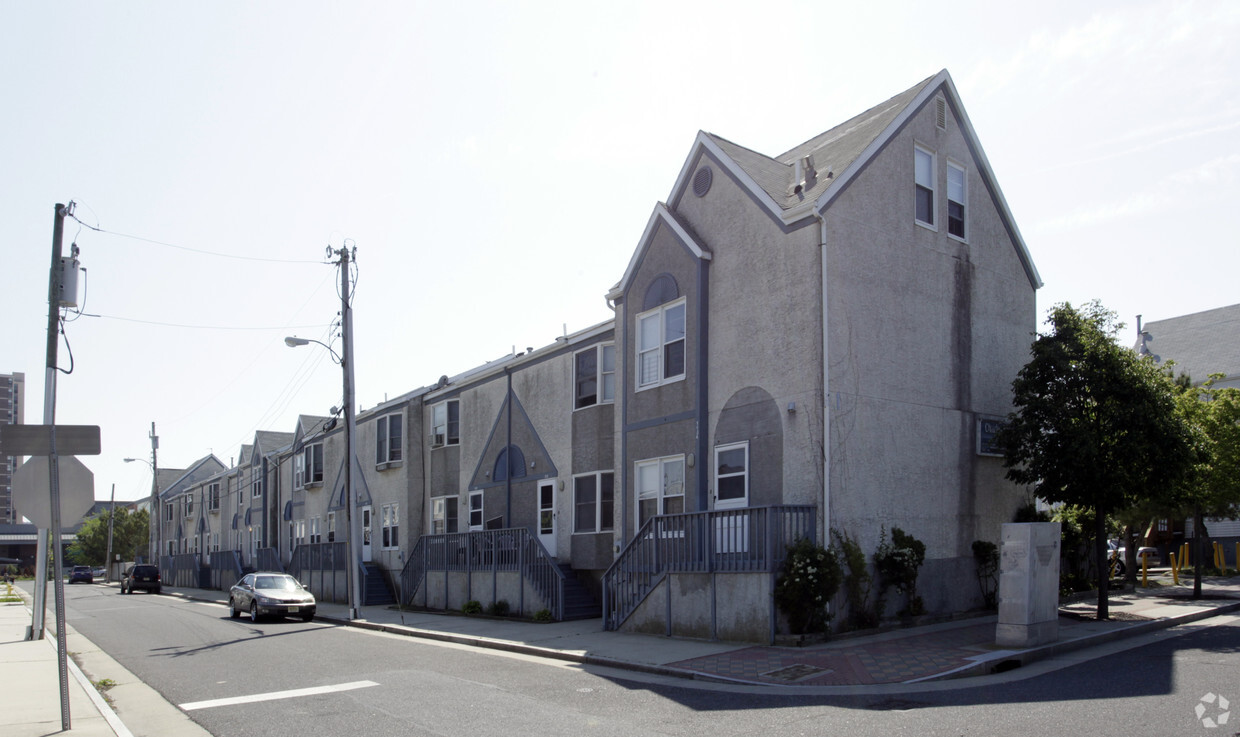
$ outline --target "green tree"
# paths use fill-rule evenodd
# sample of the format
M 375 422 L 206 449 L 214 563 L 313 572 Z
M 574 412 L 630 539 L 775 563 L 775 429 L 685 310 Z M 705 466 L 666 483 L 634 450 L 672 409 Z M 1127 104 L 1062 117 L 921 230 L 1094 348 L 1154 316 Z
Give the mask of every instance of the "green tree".
M 149 538 L 149 515 L 145 509 L 132 514 L 127 507 L 117 507 L 113 531 L 112 551 L 114 555 L 120 555 L 123 560 L 134 560 L 135 556 L 146 552 Z M 97 566 L 105 563 L 107 551 L 108 527 L 111 510 L 104 510 L 100 515 L 86 520 L 75 536 L 75 541 L 69 546 L 67 557 L 69 561 L 76 564 Z
M 1230 388 L 1217 389 L 1212 385 L 1220 375 L 1213 375 L 1203 385 L 1184 387 L 1178 399 L 1179 410 L 1186 420 L 1199 430 L 1200 453 L 1191 473 L 1184 486 L 1180 509 L 1185 515 L 1192 514 L 1194 521 L 1194 598 L 1200 598 L 1206 543 L 1205 517 L 1232 517 L 1240 513 L 1240 389 Z
M 1031 358 L 1013 383 L 1015 409 L 998 438 L 1004 448 L 1008 479 L 1033 486 L 1038 496 L 1051 502 L 1081 506 L 1094 511 L 1096 569 L 1098 577 L 1098 619 L 1108 619 L 1106 517 L 1141 500 L 1169 496 L 1179 490 L 1195 459 L 1194 431 L 1177 410 L 1173 382 L 1149 359 L 1143 359 L 1113 339 L 1121 326 L 1113 313 L 1094 300 L 1079 311 L 1066 303 L 1053 306 L 1048 315 L 1049 332 L 1038 336 L 1031 347 Z

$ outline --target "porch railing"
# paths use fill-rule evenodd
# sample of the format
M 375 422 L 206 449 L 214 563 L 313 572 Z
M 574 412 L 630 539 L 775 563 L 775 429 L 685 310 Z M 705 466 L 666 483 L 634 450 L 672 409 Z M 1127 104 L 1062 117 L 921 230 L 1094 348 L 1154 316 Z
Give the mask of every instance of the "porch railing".
M 317 596 L 333 601 L 348 601 L 347 576 L 336 575 L 348 571 L 348 542 L 330 542 L 328 543 L 304 543 L 297 545 L 291 555 L 287 571 L 299 581 L 308 586 Z M 360 571 L 356 575 L 362 575 Z
M 241 561 L 240 552 L 235 550 L 213 551 L 209 555 L 211 574 L 211 584 L 213 589 L 228 591 L 244 574 Z
M 811 506 L 769 506 L 658 516 L 647 520 L 602 577 L 604 628 L 611 630 L 618 628 L 656 586 L 670 573 L 773 572 L 783 563 L 787 546 L 803 536 L 815 540 L 816 507 Z
M 413 549 L 400 575 L 400 596 L 403 604 L 412 602 L 429 572 L 464 572 L 469 576 L 476 573 L 520 572 L 521 578 L 541 595 L 553 617 L 557 622 L 563 618 L 565 577 L 541 542 L 525 528 L 503 528 L 505 529 L 431 535 L 423 535 Z M 518 612 L 524 613 L 524 586 L 522 586 L 522 600 L 517 603 Z
M 256 552 L 257 569 L 262 571 L 285 572 L 285 568 L 280 559 L 279 553 L 276 548 L 259 548 Z

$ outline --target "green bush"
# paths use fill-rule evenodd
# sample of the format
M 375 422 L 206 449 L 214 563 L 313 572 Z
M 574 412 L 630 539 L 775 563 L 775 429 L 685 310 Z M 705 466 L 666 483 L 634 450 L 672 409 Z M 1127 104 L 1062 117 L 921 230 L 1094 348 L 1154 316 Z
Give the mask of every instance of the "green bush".
M 787 618 L 790 630 L 795 634 L 823 631 L 829 618 L 826 608 L 832 598 L 838 590 L 843 577 L 842 570 L 834 550 L 824 548 L 802 537 L 789 547 L 774 593 L 776 604 Z
M 510 606 L 507 601 L 502 599 L 496 601 L 488 607 L 487 613 L 492 616 L 503 617 L 508 616 L 510 612 Z
M 916 616 L 924 613 L 924 605 L 920 597 L 916 595 L 916 580 L 921 566 L 925 558 L 925 544 L 913 537 L 905 533 L 899 528 L 892 527 L 890 542 L 884 529 L 879 546 L 874 556 L 875 564 L 883 587 L 893 587 L 906 597 L 906 608 L 900 612 L 910 616 Z
M 855 629 L 868 629 L 878 625 L 878 615 L 868 606 L 873 584 L 873 578 L 869 569 L 869 562 L 859 543 L 845 532 L 833 529 L 831 533 L 839 550 L 837 554 L 847 571 L 842 582 L 849 613 L 848 623 Z
M 466 614 L 477 614 L 482 613 L 483 610 L 481 604 L 476 600 L 468 600 L 462 607 L 462 612 Z
M 537 622 L 550 622 L 554 620 L 549 609 L 543 608 L 534 613 L 533 620 Z
M 999 570 L 1000 557 L 997 545 L 991 542 L 982 540 L 975 540 L 972 544 L 972 551 L 977 567 L 977 575 L 985 607 L 989 609 L 997 609 L 998 574 Z

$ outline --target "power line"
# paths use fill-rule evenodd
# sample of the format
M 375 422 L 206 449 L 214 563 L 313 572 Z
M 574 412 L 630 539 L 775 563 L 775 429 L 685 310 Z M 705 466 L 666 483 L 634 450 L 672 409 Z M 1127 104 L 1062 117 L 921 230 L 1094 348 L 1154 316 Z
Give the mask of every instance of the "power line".
M 183 246 L 135 235 L 112 231 L 86 223 L 75 216 L 70 216 L 82 226 L 97 232 L 180 250 L 219 257 L 241 260 L 280 263 L 305 264 L 323 264 L 328 262 L 320 261 L 283 259 L 266 258 L 223 253 Z
M 162 322 L 91 313 L 81 313 L 81 316 L 115 320 L 136 323 L 178 328 L 216 330 L 255 331 L 260 331 L 319 328 L 323 324 L 303 325 L 263 326 L 250 326 L 246 327 L 228 326 L 192 325 Z

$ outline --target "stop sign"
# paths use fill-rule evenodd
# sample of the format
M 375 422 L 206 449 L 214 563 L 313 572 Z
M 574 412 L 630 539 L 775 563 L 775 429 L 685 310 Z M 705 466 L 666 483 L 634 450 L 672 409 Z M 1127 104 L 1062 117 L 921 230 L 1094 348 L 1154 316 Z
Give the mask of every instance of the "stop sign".
M 15 471 L 12 478 L 12 491 L 13 505 L 18 513 L 26 517 L 40 529 L 51 528 L 50 467 L 48 456 L 32 456 Z M 58 471 L 62 529 L 76 525 L 94 504 L 93 473 L 74 456 L 58 456 Z

